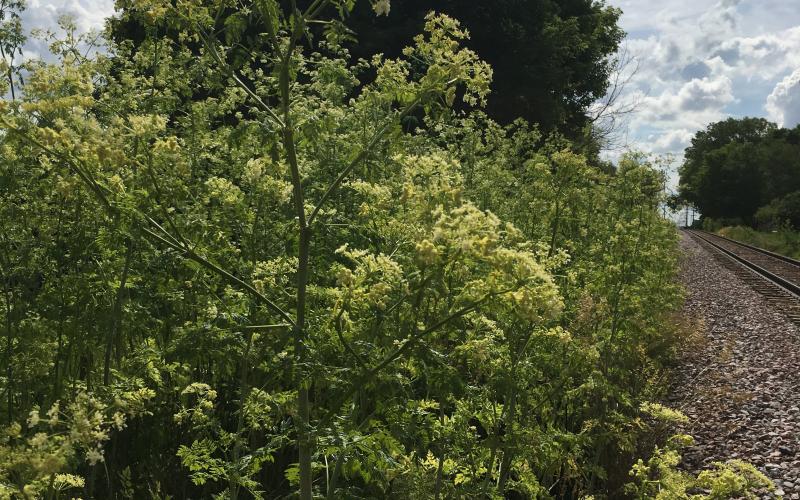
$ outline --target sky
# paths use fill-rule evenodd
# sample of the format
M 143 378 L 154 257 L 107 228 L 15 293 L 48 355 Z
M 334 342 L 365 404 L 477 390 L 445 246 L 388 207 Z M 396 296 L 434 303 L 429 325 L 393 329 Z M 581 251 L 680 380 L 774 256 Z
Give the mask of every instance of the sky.
M 628 146 L 656 153 L 673 153 L 679 159 L 695 132 L 716 121 L 730 117 L 756 116 L 765 118 L 790 128 L 800 123 L 800 0 L 609 0 L 610 4 L 623 10 L 621 24 L 627 35 L 625 43 L 638 68 L 624 92 L 622 100 L 635 105 L 636 112 L 628 119 L 626 135 Z
M 792 127 L 800 123 L 800 0 L 607 0 L 609 4 L 622 9 L 621 25 L 628 34 L 624 43 L 626 51 L 635 59 L 627 68 L 638 68 L 625 87 L 619 102 L 622 107 L 633 105 L 635 112 L 629 115 L 620 134 L 620 143 L 628 147 L 659 154 L 672 153 L 680 162 L 680 156 L 695 132 L 715 121 L 728 117 L 756 116 L 765 117 L 783 126 Z M 61 14 L 72 13 L 81 29 L 101 28 L 105 17 L 113 14 L 113 0 L 29 0 L 23 20 L 26 27 L 53 27 Z M 28 47 L 29 57 L 45 51 L 41 43 L 31 42 Z M 608 156 L 613 159 L 619 151 L 611 151 Z
M 74 18 L 79 32 L 85 32 L 91 30 L 101 30 L 104 26 L 105 19 L 114 14 L 114 0 L 26 0 L 26 9 L 22 14 L 22 23 L 25 30 L 39 29 L 56 31 L 59 17 L 66 14 L 70 15 Z M 25 47 L 24 58 L 37 58 L 42 57 L 47 58 L 48 54 L 46 43 L 30 36 Z

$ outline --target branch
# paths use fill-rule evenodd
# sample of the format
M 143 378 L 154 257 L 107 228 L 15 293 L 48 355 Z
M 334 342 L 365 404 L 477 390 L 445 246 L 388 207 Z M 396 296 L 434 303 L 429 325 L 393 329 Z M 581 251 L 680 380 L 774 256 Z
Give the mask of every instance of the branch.
M 171 242 L 147 228 L 142 227 L 141 230 L 146 234 L 183 255 L 184 257 L 197 263 L 216 274 L 222 277 L 232 284 L 244 289 L 279 315 L 285 321 L 294 327 L 295 321 L 281 308 L 276 304 L 258 291 L 251 285 L 245 282 L 197 253 L 192 249 L 184 247 L 180 244 Z
M 279 330 L 291 328 L 292 325 L 287 323 L 285 324 L 259 325 L 247 325 L 242 327 L 242 330 L 248 332 L 261 332 L 266 331 Z
M 345 310 L 344 305 L 343 305 L 334 321 L 334 327 L 336 331 L 338 337 L 340 341 L 345 348 L 351 355 L 355 360 L 359 366 L 366 370 L 369 369 L 365 363 L 343 336 L 342 328 L 341 323 L 341 319 Z
M 145 168 L 149 175 L 155 192 L 155 200 L 157 204 L 161 209 L 162 213 L 170 227 L 177 236 L 177 238 L 184 247 L 190 247 L 187 241 L 183 236 L 174 222 L 167 209 L 164 205 L 162 201 L 163 196 L 162 196 L 160 187 L 152 166 L 152 155 L 148 153 L 148 161 Z M 167 232 L 162 229 L 165 234 L 169 234 Z
M 330 0 L 313 0 L 315 1 L 311 4 L 303 15 L 303 18 L 307 20 L 306 22 L 312 20 L 326 7 Z
M 260 108 L 268 114 L 273 121 L 277 124 L 279 128 L 284 128 L 285 124 L 275 111 L 264 102 L 236 73 L 222 58 L 217 51 L 212 39 L 202 29 L 198 27 L 198 32 L 204 44 L 218 64 L 227 71 L 241 89 L 253 99 Z
M 346 167 L 326 190 L 309 217 L 308 222 L 309 226 L 311 225 L 318 214 L 323 205 L 351 172 L 367 155 L 383 136 L 391 125 L 397 120 L 389 120 L 381 129 L 376 132 L 366 146 L 361 151 Z M 400 113 L 397 119 L 401 121 L 413 111 L 421 102 L 423 95 L 420 95 Z

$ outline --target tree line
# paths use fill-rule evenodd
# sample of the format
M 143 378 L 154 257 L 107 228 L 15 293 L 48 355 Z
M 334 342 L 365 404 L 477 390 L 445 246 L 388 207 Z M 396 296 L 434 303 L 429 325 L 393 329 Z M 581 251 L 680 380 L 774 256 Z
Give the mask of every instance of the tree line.
M 744 224 L 764 229 L 775 229 L 786 223 L 800 229 L 800 125 L 792 129 L 781 128 L 764 118 L 731 118 L 711 124 L 704 130 L 696 133 L 685 153 L 685 159 L 680 171 L 679 195 L 685 201 L 697 208 L 704 218 L 717 220 L 724 225 Z

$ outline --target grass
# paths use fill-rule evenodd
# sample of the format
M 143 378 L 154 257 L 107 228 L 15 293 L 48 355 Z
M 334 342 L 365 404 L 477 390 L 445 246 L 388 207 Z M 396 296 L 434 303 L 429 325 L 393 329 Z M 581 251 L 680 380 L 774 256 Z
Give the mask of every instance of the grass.
M 718 230 L 717 233 L 723 236 L 797 259 L 800 259 L 800 232 L 786 229 L 782 229 L 771 232 L 766 232 L 758 231 L 748 227 L 742 226 L 727 226 Z

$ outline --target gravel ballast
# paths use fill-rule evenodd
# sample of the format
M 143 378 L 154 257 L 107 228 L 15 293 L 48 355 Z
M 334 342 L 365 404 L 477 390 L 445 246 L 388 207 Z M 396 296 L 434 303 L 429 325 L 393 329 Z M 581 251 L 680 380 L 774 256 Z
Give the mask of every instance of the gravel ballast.
M 693 472 L 707 468 L 711 462 L 737 458 L 750 462 L 775 481 L 777 494 L 793 500 L 800 499 L 800 334 L 795 326 L 685 233 L 681 240 L 682 258 L 680 278 L 688 292 L 683 315 L 698 328 L 696 345 L 683 354 L 672 385 L 670 404 L 689 416 L 690 422 L 683 430 L 695 438 L 696 445 L 684 451 L 684 466 Z

